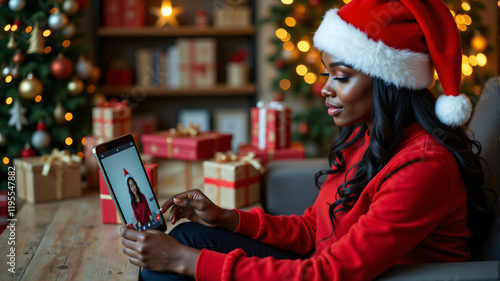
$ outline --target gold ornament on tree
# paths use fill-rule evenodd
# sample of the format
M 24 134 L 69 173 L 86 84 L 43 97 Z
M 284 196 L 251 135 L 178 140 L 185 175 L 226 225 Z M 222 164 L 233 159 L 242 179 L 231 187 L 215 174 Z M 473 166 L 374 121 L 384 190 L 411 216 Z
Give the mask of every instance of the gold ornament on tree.
M 67 85 L 67 90 L 73 95 L 79 95 L 84 89 L 84 85 L 83 81 L 79 79 L 75 76 L 73 76 L 73 77 L 69 82 Z
M 12 33 L 7 44 L 7 48 L 11 50 L 13 50 L 17 48 L 17 43 L 14 39 L 14 34 Z
M 38 25 L 38 23 L 36 23 L 32 30 L 30 38 L 28 39 L 29 47 L 27 51 L 27 54 L 43 54 L 45 46 L 44 47 L 45 41 L 43 37 L 42 32 Z
M 40 80 L 34 77 L 32 73 L 28 74 L 27 78 L 23 79 L 19 85 L 18 89 L 20 94 L 23 98 L 27 100 L 31 100 L 35 98 L 38 95 L 42 94 L 43 90 L 43 85 Z
M 55 123 L 60 124 L 66 123 L 65 122 L 65 114 L 67 113 L 66 109 L 62 106 L 61 102 L 57 102 L 56 106 L 53 112 L 53 116 Z

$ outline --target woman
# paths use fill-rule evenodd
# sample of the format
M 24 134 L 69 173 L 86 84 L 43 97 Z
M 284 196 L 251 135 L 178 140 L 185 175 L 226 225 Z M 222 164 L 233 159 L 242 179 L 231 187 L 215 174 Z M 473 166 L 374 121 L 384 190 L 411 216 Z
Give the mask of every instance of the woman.
M 316 182 L 321 189 L 315 203 L 301 216 L 269 216 L 256 207 L 249 212 L 220 209 L 198 191 L 188 191 L 172 197 L 162 207 L 162 214 L 173 205 L 169 218 L 174 223 L 181 218 L 187 218 L 194 222 L 177 226 L 168 235 L 154 231 L 140 233 L 131 229 L 122 228 L 124 253 L 130 256 L 129 261 L 145 268 L 140 275 L 145 280 L 171 280 L 193 278 L 200 280 L 372 280 L 397 263 L 442 262 L 469 261 L 471 254 L 470 236 L 477 238 L 482 225 L 477 218 L 492 214 L 483 208 L 483 176 L 480 165 L 479 144 L 469 139 L 461 126 L 469 119 L 471 104 L 465 96 L 460 95 L 461 56 L 460 41 L 456 25 L 446 6 L 440 0 L 353 0 L 340 10 L 328 10 L 314 38 L 315 45 L 322 53 L 322 59 L 328 79 L 322 90 L 328 113 L 342 130 L 331 146 L 329 159 L 333 169 L 316 174 Z M 446 95 L 436 100 L 427 89 L 433 81 L 435 67 Z
M 124 169 L 125 176 L 127 185 L 131 200 L 131 206 L 133 210 L 135 218 L 136 218 L 138 227 L 140 227 L 145 224 L 149 221 L 153 219 L 146 197 L 142 193 L 135 180 L 128 172 Z

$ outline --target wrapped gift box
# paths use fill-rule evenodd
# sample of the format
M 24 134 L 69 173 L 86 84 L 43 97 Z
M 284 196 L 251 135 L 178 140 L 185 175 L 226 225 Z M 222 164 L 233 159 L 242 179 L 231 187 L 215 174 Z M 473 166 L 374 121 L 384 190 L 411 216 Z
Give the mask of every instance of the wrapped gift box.
M 221 207 L 226 208 L 238 208 L 259 202 L 260 196 L 260 163 L 254 166 L 251 162 L 241 159 L 226 162 L 222 162 L 217 159 L 203 162 L 204 186 L 204 193 L 208 198 Z M 254 158 L 252 161 L 256 161 Z
M 93 135 L 85 136 L 84 153 L 85 175 L 85 179 L 87 188 L 95 190 L 99 190 L 99 174 L 100 174 L 99 170 L 98 165 L 92 152 L 92 148 L 97 145 L 104 142 L 108 141 L 108 139 L 102 138 L 97 137 Z M 133 132 L 132 135 L 137 146 L 139 147 L 139 138 L 137 133 Z M 142 160 L 146 163 L 151 163 L 150 158 L 152 157 L 148 157 L 144 158 L 142 154 L 141 156 Z
M 145 0 L 121 0 L 123 3 L 123 12 L 120 16 L 122 17 L 122 27 L 139 27 L 145 25 L 145 14 L 146 16 L 145 7 Z
M 70 197 L 81 196 L 82 192 L 82 185 L 80 168 L 81 164 L 81 159 L 73 155 L 62 156 L 63 151 L 59 156 L 54 156 L 54 152 L 51 156 L 29 157 L 14 159 L 14 164 L 16 168 L 16 179 L 17 193 L 18 197 L 25 200 L 30 203 L 35 203 L 44 201 L 57 200 Z
M 192 38 L 188 39 L 182 38 L 176 40 L 176 45 L 179 50 L 179 65 L 180 87 L 213 87 L 216 83 L 216 40 L 213 38 Z
M 169 130 L 167 130 L 141 136 L 141 141 L 144 153 L 159 157 L 184 160 L 197 160 L 211 158 L 215 152 L 224 152 L 231 149 L 231 145 L 232 135 L 210 131 L 200 133 L 194 136 L 188 135 L 179 135 Z
M 251 108 L 251 144 L 260 149 L 274 149 L 290 147 L 291 139 L 291 109 L 278 102 L 271 102 L 267 104 L 261 101 L 257 103 L 257 107 Z
M 121 27 L 122 23 L 123 5 L 123 0 L 104 0 L 103 3 L 103 22 L 104 26 L 109 27 Z
M 244 6 L 239 7 L 225 7 L 215 8 L 214 13 L 214 26 L 219 27 L 248 27 L 252 25 L 251 20 L 251 11 L 250 7 Z
M 92 109 L 93 135 L 99 138 L 108 139 L 112 139 L 122 135 L 127 134 L 132 132 L 131 128 L 132 112 L 131 108 L 127 105 L 127 101 L 118 102 L 113 100 L 111 101 L 102 103 Z
M 298 159 L 303 159 L 305 156 L 305 150 L 301 142 L 292 142 L 290 148 L 278 149 L 268 149 L 262 150 L 250 144 L 244 144 L 240 146 L 239 151 L 239 155 L 245 155 L 251 152 L 256 153 L 256 158 L 260 159 L 262 164 L 265 165 L 270 162 L 275 160 Z
M 203 189 L 203 160 L 194 161 L 160 158 L 155 156 L 152 162 L 158 164 L 158 183 L 161 193 L 164 198 L 168 198 L 176 194 L 192 189 Z
M 0 190 L 0 235 L 6 227 L 7 226 L 8 212 L 8 200 L 7 202 L 8 196 L 8 191 L 6 190 Z
M 121 220 L 113 201 L 108 188 L 101 173 L 99 173 L 99 185 L 100 191 L 101 211 L 101 215 L 102 223 L 109 224 L 121 224 Z M 147 176 L 151 184 L 156 198 L 158 199 L 158 168 L 156 164 L 144 164 Z

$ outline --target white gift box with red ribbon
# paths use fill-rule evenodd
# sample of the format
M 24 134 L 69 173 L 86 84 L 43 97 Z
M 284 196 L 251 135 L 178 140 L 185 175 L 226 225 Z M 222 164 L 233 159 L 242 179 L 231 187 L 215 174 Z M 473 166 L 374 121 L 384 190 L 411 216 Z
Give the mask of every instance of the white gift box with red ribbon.
M 97 138 L 112 139 L 122 135 L 127 134 L 132 132 L 132 110 L 128 105 L 127 101 L 117 102 L 119 101 L 112 100 L 112 101 L 101 103 L 96 107 L 92 108 L 93 135 L 97 137 Z
M 179 50 L 179 61 L 180 87 L 213 87 L 216 83 L 216 41 L 212 38 L 189 38 L 191 39 L 182 38 L 176 40 L 176 44 Z

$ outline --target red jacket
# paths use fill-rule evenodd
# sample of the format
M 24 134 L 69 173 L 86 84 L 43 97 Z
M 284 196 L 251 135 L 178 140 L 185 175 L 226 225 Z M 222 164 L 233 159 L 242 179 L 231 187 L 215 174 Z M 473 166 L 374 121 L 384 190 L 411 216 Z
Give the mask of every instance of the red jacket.
M 311 258 L 304 260 L 276 260 L 272 258 L 247 257 L 241 248 L 225 254 L 203 249 L 197 263 L 196 280 L 372 280 L 397 263 L 442 262 L 456 262 L 468 260 L 470 255 L 467 245 L 470 233 L 467 223 L 466 189 L 455 160 L 449 151 L 437 141 L 418 124 L 414 124 L 405 130 L 402 143 L 390 161 L 368 184 L 351 210 L 337 213 L 336 233 L 330 238 L 325 240 L 332 232 L 328 211 L 329 204 L 335 201 L 336 188 L 344 181 L 345 173 L 329 176 L 323 185 L 314 205 L 308 208 L 302 216 L 269 216 L 256 207 L 249 212 L 239 211 L 239 225 L 236 232 L 282 249 L 303 255 L 312 254 Z M 360 141 L 343 152 L 347 168 L 359 162 L 371 139 L 367 133 Z M 413 160 L 419 161 L 409 165 L 402 166 Z M 346 177 L 352 178 L 353 170 Z
M 138 207 L 135 207 L 133 202 L 131 202 L 131 205 L 133 209 L 136 220 L 142 224 L 140 225 L 143 225 L 149 221 L 150 221 L 151 212 L 146 198 L 142 193 L 140 202 L 136 202 L 137 206 Z

